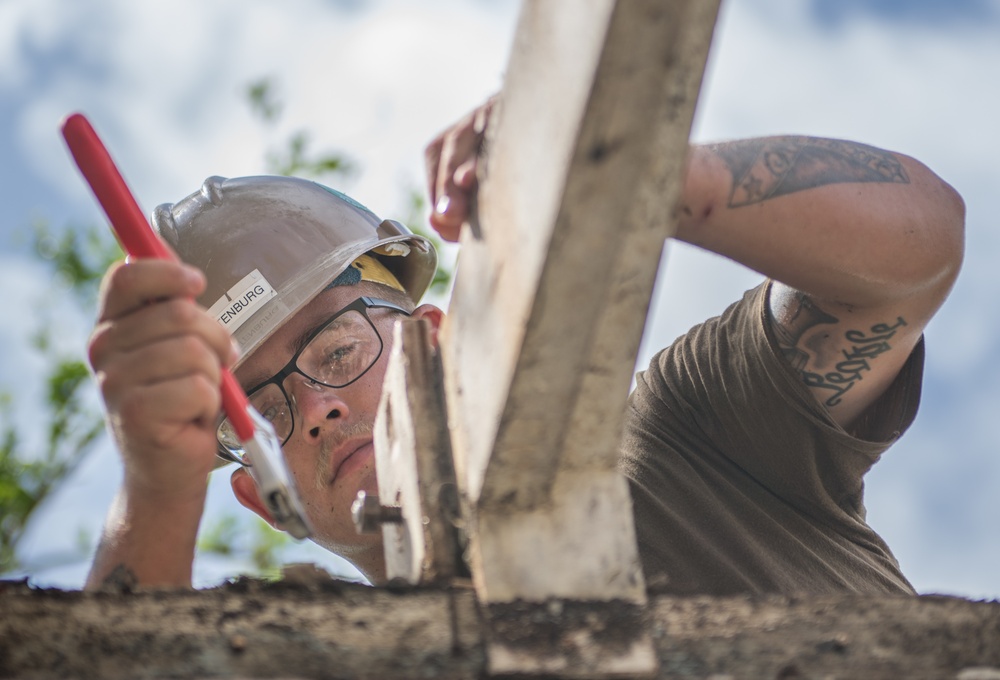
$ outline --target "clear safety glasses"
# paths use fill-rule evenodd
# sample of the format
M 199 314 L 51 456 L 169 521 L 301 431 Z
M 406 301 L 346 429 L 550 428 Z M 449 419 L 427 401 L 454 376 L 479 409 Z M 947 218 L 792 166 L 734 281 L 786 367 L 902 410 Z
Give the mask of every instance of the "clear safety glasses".
M 283 446 L 293 434 L 295 423 L 292 404 L 283 385 L 286 378 L 294 373 L 303 375 L 314 384 L 332 388 L 346 387 L 361 378 L 380 358 L 384 343 L 366 311 L 371 308 L 388 308 L 408 315 L 407 310 L 389 301 L 367 297 L 362 296 L 336 313 L 307 337 L 302 346 L 284 367 L 272 377 L 246 391 L 254 408 L 272 424 Z M 246 465 L 242 444 L 228 418 L 223 418 L 217 429 L 217 437 L 220 447 L 219 456 Z

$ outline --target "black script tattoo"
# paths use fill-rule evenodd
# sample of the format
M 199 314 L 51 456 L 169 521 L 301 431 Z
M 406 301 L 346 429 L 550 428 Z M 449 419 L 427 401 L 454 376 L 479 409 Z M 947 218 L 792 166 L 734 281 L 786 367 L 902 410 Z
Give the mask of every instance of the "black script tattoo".
M 805 137 L 784 137 L 738 141 L 711 146 L 711 150 L 723 159 L 734 177 L 728 207 L 734 208 L 762 202 L 772 198 L 831 184 L 844 183 L 909 183 L 908 175 L 899 160 L 891 153 L 869 146 L 852 142 Z
M 832 395 L 823 402 L 830 407 L 838 405 L 845 394 L 871 370 L 871 361 L 892 348 L 889 342 L 894 336 L 899 328 L 908 325 L 901 316 L 892 324 L 882 323 L 872 326 L 868 332 L 850 330 L 845 333 L 846 340 L 852 344 L 849 350 L 842 350 L 843 359 L 834 366 L 834 370 L 823 374 L 801 370 L 801 374 L 808 387 L 832 391 Z
M 773 327 L 778 345 L 784 357 L 795 370 L 803 371 L 810 359 L 809 354 L 798 347 L 801 338 L 807 331 L 821 324 L 835 324 L 840 320 L 829 314 L 817 306 L 808 295 L 799 291 L 795 293 L 795 301 L 791 304 L 783 305 L 780 314 L 780 318 L 775 318 Z
M 119 564 L 101 581 L 101 589 L 105 591 L 120 593 L 129 593 L 133 592 L 139 582 L 133 571 L 123 564 Z

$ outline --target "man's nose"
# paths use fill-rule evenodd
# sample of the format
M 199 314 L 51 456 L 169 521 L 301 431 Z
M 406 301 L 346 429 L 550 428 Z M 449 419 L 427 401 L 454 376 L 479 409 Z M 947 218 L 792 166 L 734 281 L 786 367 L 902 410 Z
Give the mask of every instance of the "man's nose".
M 349 407 L 339 394 L 339 390 L 321 385 L 302 375 L 294 375 L 289 378 L 286 388 L 302 423 L 302 436 L 309 442 L 319 442 L 327 431 L 340 426 L 349 414 Z

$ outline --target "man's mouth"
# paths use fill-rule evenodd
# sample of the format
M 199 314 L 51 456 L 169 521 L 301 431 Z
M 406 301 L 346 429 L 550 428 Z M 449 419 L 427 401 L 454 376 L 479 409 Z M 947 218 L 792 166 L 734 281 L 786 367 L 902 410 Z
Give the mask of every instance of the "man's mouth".
M 339 450 L 335 452 L 333 459 L 336 463 L 329 481 L 330 484 L 335 483 L 340 476 L 353 470 L 357 466 L 362 465 L 366 462 L 367 454 L 373 454 L 373 442 L 370 438 L 365 440 L 354 440 L 343 445 Z

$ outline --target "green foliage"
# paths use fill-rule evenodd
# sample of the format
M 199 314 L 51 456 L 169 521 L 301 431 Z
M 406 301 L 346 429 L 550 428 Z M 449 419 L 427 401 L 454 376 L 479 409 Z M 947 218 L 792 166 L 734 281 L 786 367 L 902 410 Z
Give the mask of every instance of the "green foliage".
M 255 525 L 255 533 L 252 538 L 251 555 L 254 564 L 262 576 L 273 578 L 278 578 L 280 574 L 281 562 L 278 558 L 282 550 L 292 542 L 287 534 L 275 530 L 263 520 L 257 518 Z
M 354 163 L 338 152 L 326 152 L 314 153 L 310 148 L 311 136 L 307 131 L 297 130 L 277 150 L 266 151 L 265 162 L 267 173 L 288 176 L 299 176 L 319 179 L 331 176 L 347 177 L 355 172 Z M 273 128 L 278 124 L 283 107 L 275 92 L 276 87 L 271 79 L 263 78 L 249 84 L 246 91 L 251 110 L 268 127 Z
M 437 234 L 424 226 L 427 222 L 427 202 L 423 191 L 411 187 L 407 193 L 408 197 L 407 207 L 404 222 L 411 231 L 430 240 L 438 252 L 442 251 L 443 242 Z M 453 268 L 440 262 L 429 288 L 429 292 L 443 296 L 447 294 L 450 288 L 454 274 Z
M 81 404 L 79 385 L 83 382 L 74 377 L 70 381 L 73 385 L 59 388 L 61 405 L 52 407 L 49 416 L 47 444 L 42 452 L 23 450 L 18 433 L 11 423 L 9 403 L 5 405 L 0 424 L 0 535 L 0 573 L 17 567 L 16 548 L 32 514 L 63 480 L 67 478 L 83 459 L 86 452 L 103 431 L 103 424 L 99 415 L 91 412 Z M 74 373 L 84 366 L 66 362 L 58 367 L 69 366 Z
M 16 565 L 14 552 L 26 521 L 37 504 L 29 491 L 32 476 L 28 466 L 17 458 L 19 439 L 17 431 L 11 426 L 11 408 L 10 395 L 0 395 L 0 571 L 7 571 Z
M 49 369 L 44 377 L 45 399 L 41 415 L 44 438 L 38 443 L 28 441 L 18 430 L 12 414 L 13 398 L 8 391 L 0 395 L 0 573 L 17 568 L 16 548 L 33 513 L 76 468 L 103 432 L 103 420 L 87 395 L 89 372 L 81 356 L 65 356 L 56 349 L 51 339 L 56 327 L 43 318 L 32 340 L 34 347 L 42 354 Z M 67 231 L 57 237 L 45 224 L 37 224 L 34 230 L 34 250 L 48 262 L 57 281 L 71 290 L 79 302 L 92 307 L 100 278 L 110 264 L 121 256 L 121 252 L 104 230 L 94 227 Z
M 275 93 L 273 82 L 265 77 L 251 83 L 247 87 L 247 98 L 252 112 L 257 115 L 265 122 L 270 123 L 276 121 L 280 115 L 282 106 Z
M 282 551 L 291 544 L 291 540 L 287 534 L 275 530 L 260 518 L 239 518 L 227 514 L 218 518 L 201 533 L 197 547 L 200 552 L 225 556 L 248 555 L 258 576 L 275 579 L 279 577 L 282 564 Z
M 319 178 L 329 175 L 350 175 L 354 169 L 351 163 L 340 155 L 329 153 L 311 157 L 309 147 L 309 134 L 303 131 L 298 131 L 291 136 L 285 148 L 278 152 L 268 152 L 266 162 L 268 173 L 289 176 L 301 176 Z
M 204 552 L 228 556 L 233 554 L 236 550 L 236 544 L 239 538 L 241 528 L 239 520 L 235 516 L 226 514 L 220 517 L 211 525 L 202 531 L 197 544 L 197 550 Z
M 100 281 L 110 265 L 124 257 L 124 253 L 107 228 L 92 225 L 77 229 L 71 227 L 56 235 L 45 222 L 35 223 L 33 229 L 34 235 L 33 244 L 36 254 L 42 259 L 50 263 L 52 271 L 83 305 L 93 306 Z

